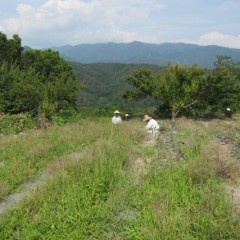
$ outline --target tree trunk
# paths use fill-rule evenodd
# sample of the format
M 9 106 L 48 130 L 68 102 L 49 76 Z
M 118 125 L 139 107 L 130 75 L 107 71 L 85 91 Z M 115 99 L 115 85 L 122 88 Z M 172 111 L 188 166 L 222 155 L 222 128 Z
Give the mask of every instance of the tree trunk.
M 172 120 L 174 123 L 177 116 L 178 112 L 179 111 L 176 111 L 172 110 Z

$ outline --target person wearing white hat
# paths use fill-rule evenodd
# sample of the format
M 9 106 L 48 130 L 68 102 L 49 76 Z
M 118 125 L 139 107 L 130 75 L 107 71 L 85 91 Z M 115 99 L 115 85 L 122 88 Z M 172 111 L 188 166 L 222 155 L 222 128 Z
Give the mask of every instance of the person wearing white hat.
M 159 126 L 158 122 L 150 116 L 148 115 L 144 115 L 143 121 L 146 122 L 147 122 L 147 124 L 145 128 L 146 131 L 147 129 L 147 132 L 151 133 L 155 133 L 159 132 L 160 127 Z
M 122 119 L 120 115 L 120 113 L 117 109 L 114 113 L 114 115 L 112 119 L 112 123 L 115 124 L 121 124 L 122 123 Z

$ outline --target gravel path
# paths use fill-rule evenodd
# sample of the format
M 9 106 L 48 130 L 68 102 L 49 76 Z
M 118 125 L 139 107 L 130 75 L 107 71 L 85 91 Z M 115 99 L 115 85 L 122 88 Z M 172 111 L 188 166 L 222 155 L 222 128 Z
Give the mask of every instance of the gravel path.
M 0 201 L 0 216 L 4 216 L 7 212 L 8 211 L 13 208 L 32 192 L 36 190 L 48 181 L 53 174 L 53 172 L 57 169 L 62 168 L 67 164 L 74 160 L 78 160 L 80 156 L 87 153 L 87 149 L 85 149 L 81 152 L 75 152 L 70 154 L 63 159 L 59 159 L 50 164 L 49 164 L 48 168 L 44 171 L 34 180 L 30 180 L 24 184 L 23 185 L 19 191 L 11 194 L 2 201 Z
M 173 124 L 172 122 L 166 120 L 168 127 L 162 130 L 159 135 L 157 141 L 156 146 L 158 149 L 158 155 L 157 159 L 158 163 L 160 166 L 164 166 L 166 167 L 179 162 L 179 161 L 183 160 L 182 154 L 177 146 L 174 142 L 174 137 L 177 133 L 176 128 Z
M 16 206 L 16 205 L 34 190 L 36 190 L 38 186 L 44 182 L 45 182 L 47 177 L 49 177 L 49 173 L 47 171 L 45 172 L 44 172 L 39 176 L 37 180 L 33 181 L 29 181 L 23 185 L 23 186 L 20 192 L 16 192 L 10 195 L 4 200 L 0 202 L 0 216 L 4 216 L 7 212 L 9 210 Z

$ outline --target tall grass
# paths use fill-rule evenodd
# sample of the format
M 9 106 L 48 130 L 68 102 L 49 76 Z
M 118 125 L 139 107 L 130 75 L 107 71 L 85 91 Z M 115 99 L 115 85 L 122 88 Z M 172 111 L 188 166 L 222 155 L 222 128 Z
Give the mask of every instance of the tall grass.
M 5 136 L 0 139 L 0 146 L 1 150 L 0 159 L 0 184 L 3 188 L 0 192 L 0 199 L 17 189 L 23 182 L 36 176 L 46 168 L 48 164 L 56 159 L 56 158 L 65 156 L 73 152 L 82 151 L 87 146 L 94 143 L 97 139 L 109 137 L 111 129 L 102 126 L 104 123 L 100 121 L 94 122 L 83 120 L 76 123 L 60 127 L 56 127 L 44 130 L 33 130 L 21 135 L 13 135 Z
M 99 121 L 90 123 L 91 131 L 82 125 L 90 122 L 84 122 L 67 126 L 58 130 L 65 135 L 66 144 L 76 146 L 64 151 L 60 145 L 61 139 L 58 134 L 54 139 L 59 142 L 59 149 L 57 154 L 45 163 L 45 168 L 51 160 L 52 168 L 58 157 L 73 151 L 83 150 L 77 157 L 55 169 L 53 176 L 36 191 L 13 210 L 1 219 L 0 230 L 0 239 L 132 239 L 156 240 L 164 239 L 240 239 L 239 219 L 231 213 L 233 209 L 230 201 L 224 194 L 220 176 L 215 170 L 213 161 L 206 159 L 206 148 L 214 137 L 215 132 L 210 129 L 209 131 L 194 122 L 179 121 L 175 140 L 180 147 L 185 160 L 166 168 L 154 167 L 149 166 L 141 177 L 141 181 L 136 181 L 132 168 L 134 159 L 141 159 L 146 165 L 151 165 L 150 158 L 154 158 L 154 165 L 163 160 L 158 158 L 158 149 L 151 146 L 142 146 L 140 143 L 144 136 L 141 123 L 136 121 L 130 121 L 118 126 L 112 126 L 107 119 L 100 119 Z M 42 132 L 38 140 L 47 141 L 56 130 L 52 132 Z M 83 130 L 81 138 L 76 137 L 76 133 L 79 129 Z M 77 146 L 74 145 L 74 141 L 79 142 L 81 147 Z M 63 156 L 62 161 L 67 160 Z
M 62 239 L 71 239 L 71 234 L 76 237 L 86 239 L 101 234 L 101 230 L 106 234 L 106 227 L 102 229 L 103 222 L 107 223 L 108 215 L 108 207 L 107 200 L 122 179 L 124 180 L 123 162 L 127 149 L 139 142 L 143 135 L 141 128 L 136 126 L 138 122 L 131 126 L 127 123 L 117 126 L 112 126 L 106 120 L 88 124 L 90 130 L 86 130 L 81 133 L 85 136 L 80 139 L 87 143 L 87 149 L 79 157 L 63 168 L 58 169 L 54 176 L 49 183 L 41 187 L 32 197 L 27 200 L 12 213 L 4 219 L 4 223 L 5 227 L 1 229 L 4 237 L 11 236 L 14 238 L 51 239 L 62 237 Z M 78 129 L 75 125 L 71 125 L 72 130 L 65 133 L 65 138 L 70 144 Z M 14 226 L 18 221 L 21 217 L 21 227 L 13 231 Z M 57 142 L 60 139 L 55 138 Z M 78 125 L 80 129 L 82 125 Z

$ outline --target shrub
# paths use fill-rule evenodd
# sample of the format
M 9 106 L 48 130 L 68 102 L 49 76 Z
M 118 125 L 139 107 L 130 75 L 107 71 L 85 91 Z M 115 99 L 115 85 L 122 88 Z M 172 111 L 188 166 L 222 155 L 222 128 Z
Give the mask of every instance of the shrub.
M 0 133 L 3 134 L 19 133 L 27 129 L 30 129 L 36 126 L 37 126 L 37 121 L 27 114 L 21 113 L 23 114 L 9 115 L 5 115 L 0 118 Z

